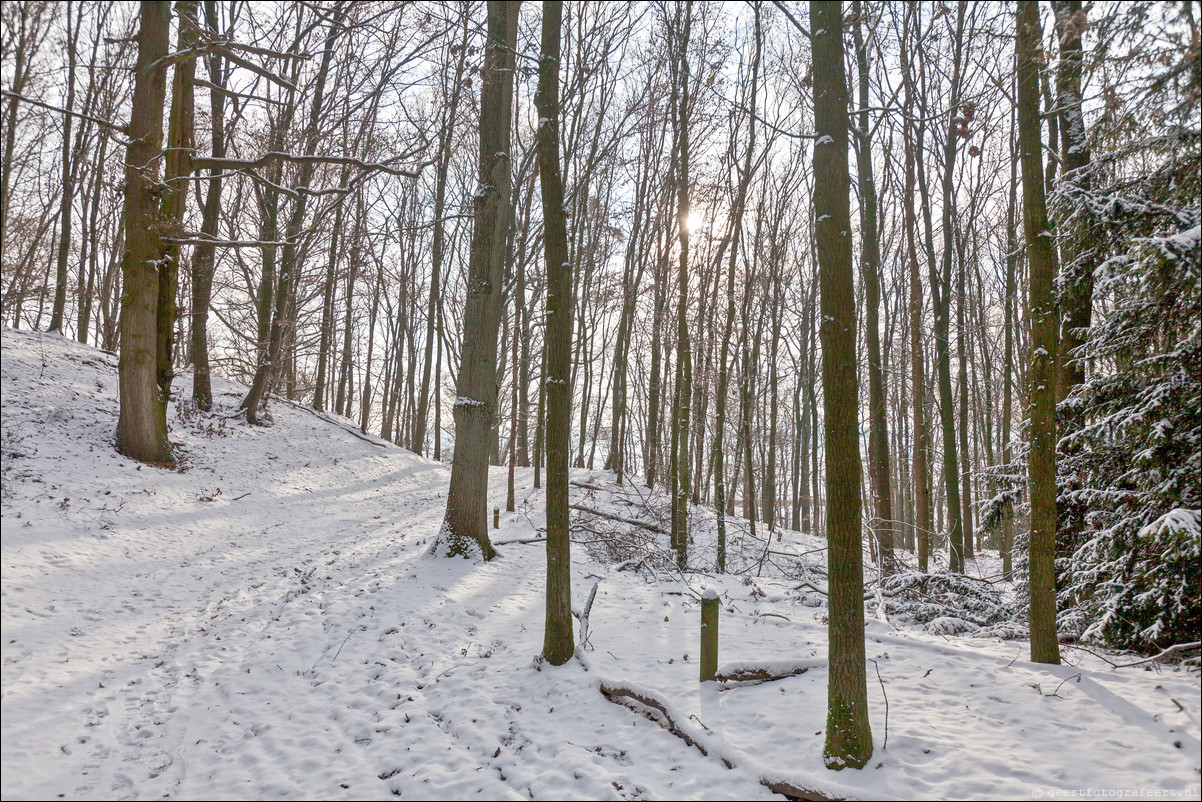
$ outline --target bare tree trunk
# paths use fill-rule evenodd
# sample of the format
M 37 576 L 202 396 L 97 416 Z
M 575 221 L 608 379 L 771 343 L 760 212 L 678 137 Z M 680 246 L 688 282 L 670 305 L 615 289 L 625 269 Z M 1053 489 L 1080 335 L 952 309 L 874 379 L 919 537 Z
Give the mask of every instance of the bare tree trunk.
M 1060 664 L 1057 638 L 1054 554 L 1056 527 L 1056 429 L 1055 412 L 1056 392 L 1055 369 L 1057 352 L 1058 326 L 1054 298 L 1056 262 L 1046 210 L 1042 172 L 1038 77 L 1040 55 L 1042 48 L 1037 4 L 1018 4 L 1016 15 L 1016 49 L 1019 144 L 1022 172 L 1025 239 L 1029 266 L 1030 330 L 1030 445 L 1028 458 L 1030 505 L 1029 554 L 1031 662 Z
M 878 229 L 878 203 L 871 148 L 869 101 L 869 67 L 866 44 L 862 32 L 864 11 L 860 0 L 852 0 L 853 31 L 858 69 L 859 99 L 860 104 L 857 161 L 861 201 L 862 272 L 865 291 L 866 318 L 865 323 L 869 385 L 870 471 L 876 513 L 873 528 L 876 541 L 879 545 L 881 572 L 892 573 L 894 566 L 894 538 L 891 482 L 888 449 L 889 442 L 886 414 L 887 392 L 882 368 L 879 323 L 880 287 L 880 249 Z
M 963 532 L 963 555 L 965 559 L 974 557 L 973 540 L 974 531 L 972 513 L 971 474 L 972 461 L 969 450 L 968 434 L 970 426 L 968 394 L 968 362 L 971 356 L 967 341 L 965 308 L 967 303 L 966 280 L 967 268 L 961 233 L 959 239 L 957 266 L 957 302 L 958 418 L 959 453 L 961 457 L 961 513 Z
M 717 569 L 720 574 L 726 571 L 726 530 L 725 521 L 727 504 L 725 474 L 725 435 L 729 372 L 730 344 L 735 314 L 735 270 L 748 188 L 750 184 L 755 149 L 756 113 L 758 98 L 759 72 L 762 55 L 762 34 L 760 13 L 761 3 L 755 2 L 755 49 L 753 57 L 746 140 L 746 152 L 730 220 L 730 227 L 722 246 L 729 242 L 730 251 L 726 274 L 726 315 L 718 365 L 714 453 L 715 505 L 717 512 Z M 718 256 L 719 263 L 722 257 L 721 249 Z M 732 146 L 736 138 L 732 133 Z M 736 464 L 739 455 L 736 449 Z
M 274 302 L 263 317 L 270 320 L 267 342 L 261 345 L 255 375 L 250 387 L 240 406 L 249 423 L 258 423 L 258 407 L 266 395 L 270 379 L 279 364 L 289 323 L 289 308 L 299 268 L 299 238 L 307 208 L 308 193 L 302 193 L 293 206 L 285 231 L 285 240 L 279 260 L 279 271 L 272 296 Z M 304 134 L 306 156 L 312 156 L 316 151 L 325 94 L 325 87 L 333 54 L 334 42 L 341 32 L 346 7 L 339 4 L 334 12 L 325 41 L 321 64 L 318 71 L 312 96 L 309 119 Z M 308 187 L 316 168 L 316 161 L 306 160 L 301 166 L 298 185 Z
M 1017 195 L 1017 167 L 1018 161 L 1013 123 L 1010 135 L 1011 167 L 1007 216 L 1007 244 L 1004 298 L 1004 353 L 1002 431 L 1003 464 L 1009 466 L 1012 461 L 1011 434 L 1014 363 L 1014 314 L 1016 287 L 1015 277 L 1019 246 L 1016 233 Z M 1014 542 L 1014 528 L 1013 505 L 1008 499 L 1004 504 L 1002 519 L 1001 553 L 1004 577 L 1009 579 L 1013 572 L 1012 553 Z
M 48 330 L 62 334 L 65 317 L 66 292 L 68 283 L 68 260 L 72 229 L 72 208 L 75 191 L 72 165 L 71 138 L 75 89 L 76 48 L 78 41 L 78 28 L 82 21 L 83 5 L 77 3 L 78 11 L 74 27 L 72 23 L 71 3 L 67 2 L 66 14 L 67 34 L 66 46 L 68 61 L 66 111 L 63 116 L 62 169 L 62 183 L 60 205 L 60 221 L 55 294 L 51 318 Z
M 342 353 L 340 361 L 339 380 L 335 400 L 335 414 L 350 417 L 349 401 L 351 394 L 349 386 L 351 378 L 353 327 L 353 309 L 354 289 L 358 273 L 358 262 L 356 254 L 353 250 L 348 257 L 348 268 L 346 282 Z M 357 225 L 352 234 L 352 242 L 357 241 L 358 231 Z
M 672 438 L 675 446 L 672 456 L 673 472 L 670 483 L 673 495 L 672 542 L 676 551 L 677 565 L 683 571 L 687 566 L 688 526 L 688 502 L 690 483 L 689 435 L 692 387 L 691 343 L 689 334 L 687 314 L 689 287 L 688 275 L 689 253 L 689 136 L 688 125 L 689 79 L 688 48 L 692 18 L 692 1 L 686 0 L 682 34 L 679 40 L 679 69 L 677 76 L 680 83 L 678 126 L 679 173 L 677 219 L 679 251 L 677 330 L 677 366 Z
M 166 91 L 166 68 L 171 11 L 168 4 L 143 0 L 140 7 L 140 24 L 134 93 L 125 171 L 126 187 L 125 199 L 126 248 L 122 266 L 123 287 L 120 325 L 121 347 L 119 362 L 120 409 L 116 437 L 117 448 L 125 455 L 143 462 L 174 463 L 174 459 L 167 436 L 166 397 L 158 386 L 156 368 L 159 277 L 157 268 L 161 254 L 158 183 L 162 144 L 162 121 Z
M 329 370 L 330 356 L 334 331 L 334 301 L 340 250 L 344 245 L 342 230 L 344 210 L 344 204 L 340 201 L 335 208 L 333 223 L 330 232 L 330 246 L 322 293 L 322 315 L 319 335 L 318 358 L 314 389 L 313 408 L 320 411 L 325 409 Z M 346 190 L 349 179 L 349 167 L 343 169 L 339 183 L 342 190 Z
M 369 315 L 367 349 L 364 366 L 364 376 L 361 394 L 362 399 L 360 413 L 360 431 L 365 434 L 369 420 L 372 397 L 371 370 L 375 339 L 375 333 L 380 297 L 383 285 L 383 264 L 381 260 L 377 265 L 377 273 L 375 285 L 372 295 L 372 303 Z
M 210 308 L 215 262 L 215 245 L 202 243 L 196 246 L 193 253 L 192 273 L 190 347 L 193 370 L 193 398 L 199 409 L 209 411 L 212 404 L 211 375 L 207 337 L 207 324 Z M 226 153 L 223 89 L 226 83 L 225 69 L 220 54 L 209 55 L 207 63 L 210 81 L 219 89 L 210 90 L 210 122 L 212 130 L 211 149 L 213 158 L 224 158 Z M 222 170 L 215 167 L 210 173 L 202 215 L 201 239 L 216 239 L 222 187 Z M 208 32 L 215 37 L 218 33 L 219 21 L 215 0 L 205 0 L 205 15 Z
M 811 2 L 812 52 L 815 116 L 814 177 L 815 236 L 820 264 L 822 365 L 827 460 L 829 615 L 829 659 L 828 708 L 824 757 L 828 769 L 862 768 L 874 751 L 868 716 L 865 661 L 860 482 L 862 473 L 859 450 L 855 304 L 849 202 L 847 87 L 844 72 L 841 2 Z
M 954 176 L 960 95 L 960 73 L 966 0 L 957 3 L 957 20 L 954 47 L 951 98 L 948 128 L 945 139 L 942 189 L 943 205 L 943 250 L 941 271 L 937 273 L 933 261 L 930 266 L 932 290 L 936 314 L 936 342 L 939 402 L 943 439 L 943 469 L 949 528 L 949 569 L 956 573 L 963 573 L 963 523 L 960 503 L 959 470 L 951 379 L 950 348 L 951 273 L 953 260 Z
M 194 151 L 193 121 L 195 58 L 186 58 L 175 64 L 164 179 L 167 191 L 163 199 L 163 215 L 168 232 L 177 237 L 182 236 Z M 157 381 L 164 398 L 169 398 L 174 372 L 173 362 L 177 305 L 178 277 L 181 247 L 178 243 L 164 242 L 161 259 L 157 313 Z M 190 23 L 179 25 L 178 50 L 185 53 L 196 43 L 196 0 L 182 0 L 178 7 L 180 14 Z
M 431 365 L 434 360 L 435 330 L 441 298 L 442 265 L 446 249 L 444 216 L 447 178 L 451 157 L 451 152 L 467 54 L 467 43 L 469 32 L 469 16 L 466 4 L 462 10 L 462 29 L 454 75 L 450 85 L 451 91 L 450 98 L 443 110 L 444 116 L 439 139 L 435 185 L 433 242 L 432 246 L 430 284 L 426 323 L 426 333 L 421 385 L 411 447 L 414 453 L 425 454 L 426 429 L 429 412 L 431 381 Z M 438 395 L 438 376 L 434 375 L 434 393 Z
M 510 141 L 514 58 L 520 2 L 513 0 L 489 0 L 487 41 L 482 76 L 479 163 L 479 192 L 475 195 L 473 233 L 463 325 L 463 342 L 454 411 L 456 433 L 453 464 L 444 524 L 430 550 L 435 554 L 469 556 L 477 552 L 487 561 L 495 555 L 487 533 L 487 495 L 489 446 L 496 409 L 497 336 L 502 296 L 507 229 L 510 224 Z
M 931 497 L 929 459 L 930 437 L 926 421 L 925 356 L 922 340 L 922 321 L 923 301 L 917 242 L 917 222 L 913 207 L 917 158 L 910 126 L 914 108 L 914 89 L 908 54 L 909 27 L 919 25 L 916 19 L 917 5 L 911 1 L 906 7 L 903 39 L 907 40 L 900 49 L 900 54 L 905 93 L 903 115 L 906 121 L 903 128 L 905 171 L 905 182 L 903 194 L 904 222 L 910 285 L 909 314 L 910 326 L 911 380 L 913 399 L 913 473 L 915 492 L 915 529 L 919 571 L 928 572 L 932 530 Z
M 572 313 L 573 308 L 572 267 L 568 260 L 567 235 L 559 151 L 559 74 L 562 4 L 559 0 L 544 0 L 543 9 L 541 55 L 539 65 L 538 113 L 541 119 L 538 131 L 538 156 L 544 218 L 544 241 L 547 276 L 546 314 L 547 360 L 547 544 L 546 609 L 543 654 L 552 665 L 563 665 L 574 652 L 571 609 L 568 489 L 569 477 L 568 460 L 573 391 L 571 381 Z

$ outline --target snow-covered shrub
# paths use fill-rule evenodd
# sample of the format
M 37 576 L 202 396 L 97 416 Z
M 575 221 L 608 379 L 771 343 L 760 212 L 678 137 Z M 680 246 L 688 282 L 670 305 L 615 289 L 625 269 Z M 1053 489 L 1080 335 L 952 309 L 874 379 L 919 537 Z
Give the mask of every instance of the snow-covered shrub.
M 964 619 L 948 616 L 942 616 L 929 621 L 924 627 L 924 631 L 929 634 L 952 636 L 967 633 L 974 633 L 980 630 L 980 626 Z
M 887 608 L 891 616 L 908 618 L 916 623 L 929 624 L 944 618 L 944 623 L 938 625 L 942 634 L 950 634 L 943 629 L 955 629 L 958 625 L 953 620 L 971 624 L 957 631 L 962 632 L 975 627 L 998 623 L 1010 619 L 1011 611 L 1003 602 L 1001 595 L 991 584 L 959 574 L 911 572 L 891 575 L 882 581 L 882 593 L 889 598 Z

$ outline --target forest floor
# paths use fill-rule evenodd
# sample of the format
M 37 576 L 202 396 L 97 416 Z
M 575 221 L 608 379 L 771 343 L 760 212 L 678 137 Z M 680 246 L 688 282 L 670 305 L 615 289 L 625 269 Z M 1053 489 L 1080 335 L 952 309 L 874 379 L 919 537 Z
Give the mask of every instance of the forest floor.
M 968 799 L 1066 797 L 1199 798 L 1199 673 L 1166 665 L 1115 670 L 1091 653 L 1067 649 L 1062 667 L 1031 664 L 1026 640 L 987 637 L 996 630 L 918 623 L 875 600 L 866 629 L 874 757 L 863 770 L 827 771 L 822 760 L 827 678 L 821 540 L 786 531 L 769 548 L 732 521 L 732 574 L 670 571 L 656 556 L 663 539 L 651 530 L 579 511 L 572 574 L 574 606 L 582 612 L 595 584 L 586 645 L 562 668 L 542 663 L 544 556 L 539 537 L 544 503 L 528 469 L 517 473 L 517 507 L 493 533 L 500 557 L 490 563 L 430 558 L 425 552 L 442 519 L 449 469 L 358 431 L 349 421 L 273 400 L 270 427 L 250 427 L 231 416 L 245 388 L 217 379 L 213 414 L 175 405 L 168 414 L 180 470 L 142 466 L 115 453 L 116 357 L 54 336 L 4 330 L 2 338 L 2 795 L 4 799 L 762 799 L 777 798 L 764 781 L 831 798 Z M 795 677 L 762 683 L 698 683 L 699 593 L 713 587 L 722 599 L 719 665 L 808 669 Z M 572 503 L 607 515 L 655 524 L 657 501 L 601 472 L 576 471 Z M 696 510 L 694 560 L 713 565 L 713 516 Z M 677 733 L 641 703 L 613 704 L 601 688 L 640 696 L 665 710 Z M 506 472 L 491 474 L 490 499 L 504 507 Z M 972 565 L 985 578 L 996 569 L 996 554 Z M 175 386 L 186 397 L 191 377 L 180 376 Z

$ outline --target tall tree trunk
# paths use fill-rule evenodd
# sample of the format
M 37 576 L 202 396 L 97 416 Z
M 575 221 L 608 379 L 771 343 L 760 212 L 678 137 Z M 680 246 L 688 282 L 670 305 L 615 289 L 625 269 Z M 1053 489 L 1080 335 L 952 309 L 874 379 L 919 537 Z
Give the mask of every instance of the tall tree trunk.
M 546 608 L 543 654 L 552 665 L 561 665 L 571 658 L 574 648 L 571 608 L 568 490 L 569 474 L 568 464 L 572 397 L 571 363 L 573 294 L 571 265 L 568 260 L 567 235 L 559 151 L 559 74 L 562 4 L 559 0 L 544 0 L 537 103 L 540 120 L 537 145 L 544 217 L 544 241 L 547 278 L 546 312 L 547 362 L 547 479 L 546 503 L 547 541 Z
M 844 71 L 841 2 L 811 2 L 811 16 L 815 119 L 814 176 L 815 236 L 820 267 L 822 364 L 827 464 L 829 613 L 829 658 L 828 709 L 824 758 L 828 769 L 862 768 L 872 755 L 873 747 L 868 715 L 865 661 L 860 481 L 862 472 L 859 449 L 855 303 L 850 224 L 847 120 L 848 94 Z
M 958 418 L 959 454 L 961 458 L 961 515 L 963 531 L 963 558 L 974 558 L 971 482 L 972 462 L 969 450 L 968 434 L 970 426 L 968 392 L 968 365 L 970 350 L 967 344 L 966 315 L 967 294 L 966 289 L 966 255 L 961 243 L 957 250 L 957 304 Z M 957 239 L 962 240 L 962 233 Z
M 1088 27 L 1087 12 L 1079 0 L 1057 0 L 1053 3 L 1060 54 L 1057 72 L 1061 170 L 1060 205 L 1075 209 L 1075 213 L 1063 223 L 1067 226 L 1060 241 L 1062 273 L 1059 281 L 1061 318 L 1058 359 L 1057 400 L 1062 403 L 1085 379 L 1085 359 L 1078 352 L 1085 342 L 1092 318 L 1093 273 L 1101 257 L 1094 241 L 1095 224 L 1087 204 L 1081 202 L 1080 195 L 1091 191 L 1090 154 L 1082 110 L 1082 39 Z M 1070 436 L 1082 427 L 1082 407 L 1079 403 L 1057 404 L 1060 423 L 1059 439 L 1069 451 L 1076 448 Z M 1062 543 L 1073 550 L 1081 541 L 1078 511 L 1061 509 L 1059 513 Z M 1081 480 L 1077 475 L 1061 476 L 1061 483 L 1070 491 L 1080 488 Z
M 1072 192 L 1088 192 L 1091 185 L 1089 174 L 1090 153 L 1082 111 L 1082 39 L 1088 27 L 1087 14 L 1080 0 L 1055 0 L 1054 7 L 1061 54 L 1057 72 L 1057 81 L 1062 178 Z M 1060 373 L 1058 381 L 1058 400 L 1063 400 L 1085 380 L 1085 362 L 1075 354 L 1084 342 L 1092 315 L 1093 271 L 1098 261 L 1087 219 L 1082 214 L 1061 247 L 1064 274 L 1060 281 L 1064 289 L 1060 301 L 1063 318 L 1061 326 Z
M 334 300 L 340 251 L 344 244 L 342 229 L 344 210 L 344 202 L 339 202 L 335 208 L 333 224 L 330 231 L 330 242 L 326 273 L 323 283 L 321 327 L 319 333 L 318 358 L 314 389 L 313 408 L 319 411 L 324 411 L 328 392 L 330 358 L 334 333 Z M 349 179 L 349 167 L 345 167 L 342 172 L 339 184 L 342 191 L 346 191 Z
M 719 574 L 726 571 L 726 528 L 725 521 L 727 506 L 725 472 L 725 437 L 731 336 L 736 312 L 735 303 L 735 278 L 737 258 L 747 194 L 753 172 L 760 63 L 762 56 L 761 4 L 757 1 L 754 6 L 755 16 L 755 49 L 753 57 L 746 140 L 746 150 L 731 215 L 730 227 L 722 246 L 729 242 L 730 253 L 726 273 L 726 315 L 718 363 L 718 376 L 715 409 L 716 416 L 714 450 L 715 506 L 717 512 L 717 567 Z M 723 257 L 719 251 L 718 262 Z M 732 134 L 732 145 L 736 138 Z
M 68 61 L 66 108 L 63 118 L 63 139 L 61 151 L 62 165 L 62 184 L 60 200 L 60 220 L 55 293 L 50 324 L 47 330 L 62 334 L 65 317 L 66 294 L 68 283 L 68 260 L 72 228 L 72 208 L 75 191 L 73 178 L 71 142 L 75 88 L 76 49 L 79 25 L 82 21 L 83 4 L 78 4 L 79 9 L 76 22 L 72 25 L 71 3 L 67 2 L 66 14 L 67 36 L 66 46 Z
M 372 296 L 372 305 L 369 313 L 367 353 L 365 357 L 360 415 L 360 433 L 366 433 L 370 415 L 372 396 L 371 371 L 379 303 L 384 284 L 383 265 L 381 260 L 377 265 L 377 273 L 375 285 Z
M 1018 258 L 1018 245 L 1016 229 L 1017 201 L 1017 168 L 1018 160 L 1013 122 L 1009 136 L 1010 141 L 1011 163 L 1006 228 L 1007 250 L 1005 262 L 1004 313 L 1004 361 L 1002 415 L 1002 464 L 1009 466 L 1012 461 L 1011 435 L 1014 364 L 1014 320 L 1016 285 L 1015 276 Z M 1004 578 L 1010 579 L 1013 572 L 1012 554 L 1014 542 L 1014 526 L 1013 503 L 1007 498 L 1002 513 L 1001 553 Z
M 88 343 L 95 300 L 95 282 L 99 271 L 100 215 L 100 202 L 105 190 L 103 165 L 107 164 L 107 155 L 110 138 L 102 135 L 97 158 L 97 167 L 93 170 L 94 176 L 88 225 L 88 236 L 89 240 L 87 278 L 85 285 L 82 280 L 83 289 L 79 305 L 77 323 L 77 340 L 81 343 Z M 83 268 L 81 260 L 81 273 Z
M 653 488 L 660 462 L 660 429 L 661 407 L 662 337 L 652 337 L 647 431 L 644 464 L 647 488 Z M 662 233 L 665 239 L 661 239 L 655 272 L 655 283 L 653 309 L 653 331 L 663 332 L 668 280 L 667 245 L 666 239 L 668 228 L 664 225 Z M 675 173 L 675 163 L 669 171 L 672 177 Z M 675 162 L 675 148 L 673 148 L 673 162 Z
M 1037 4 L 1018 3 L 1016 15 L 1016 49 L 1019 146 L 1022 167 L 1024 227 L 1029 268 L 1030 328 L 1030 443 L 1028 459 L 1030 504 L 1029 554 L 1031 662 L 1060 664 L 1057 638 L 1054 551 L 1056 528 L 1056 426 L 1055 415 L 1056 389 L 1055 373 L 1058 329 L 1053 286 L 1057 269 L 1044 193 L 1039 106 L 1039 61 L 1042 48 Z
M 903 133 L 905 170 L 903 198 L 905 235 L 910 287 L 909 305 L 911 380 L 913 399 L 913 473 L 915 504 L 914 527 L 919 570 L 925 573 L 929 568 L 930 538 L 932 530 L 931 497 L 929 459 L 930 437 L 926 421 L 925 356 L 922 340 L 923 297 L 917 245 L 917 221 L 913 206 L 915 190 L 916 154 L 909 121 L 913 116 L 914 90 L 908 55 L 908 43 L 903 43 L 900 52 L 905 94 L 903 112 L 905 120 Z M 910 24 L 917 28 L 916 4 L 908 3 L 905 12 L 906 21 L 904 38 L 908 40 Z
M 942 187 L 943 209 L 943 244 L 942 265 L 938 274 L 933 260 L 930 265 L 931 281 L 936 311 L 936 360 L 940 413 L 942 423 L 944 491 L 947 499 L 949 553 L 949 569 L 956 573 L 963 573 L 963 523 L 960 503 L 959 470 L 951 377 L 950 348 L 951 275 L 953 262 L 954 174 L 959 123 L 961 61 L 966 0 L 961 0 L 957 5 L 956 33 L 953 49 L 953 65 L 949 121 L 945 139 Z
M 447 179 L 452 153 L 452 146 L 468 48 L 469 14 L 464 5 L 462 19 L 462 29 L 450 98 L 443 110 L 444 116 L 440 133 L 435 184 L 433 239 L 431 257 L 430 289 L 427 309 L 426 332 L 421 385 L 411 447 L 415 453 L 424 455 L 431 386 L 431 365 L 434 360 L 435 340 L 435 326 L 441 301 L 442 265 L 446 249 L 444 215 Z M 439 395 L 437 374 L 433 377 L 435 397 Z
M 164 182 L 167 188 L 163 201 L 163 215 L 167 230 L 175 237 L 182 236 L 194 153 L 194 138 L 193 131 L 195 58 L 184 58 L 176 64 L 174 71 Z M 179 266 L 182 247 L 177 243 L 165 242 L 162 250 L 157 311 L 157 381 L 164 398 L 169 398 L 174 369 L 173 365 Z M 196 44 L 196 18 L 197 6 L 195 0 L 182 0 L 177 8 L 188 24 L 180 24 L 178 34 L 178 51 L 187 52 Z
M 174 459 L 167 436 L 166 397 L 159 389 L 156 370 L 157 336 L 156 319 L 159 287 L 158 266 L 161 250 L 158 184 L 163 137 L 162 122 L 166 91 L 166 55 L 168 51 L 171 10 L 169 4 L 143 0 L 140 6 L 140 25 L 133 102 L 125 169 L 126 189 L 125 195 L 126 247 L 122 264 L 123 287 L 120 322 L 121 349 L 119 360 L 120 409 L 116 437 L 117 449 L 124 454 L 139 461 L 173 463 Z
M 679 69 L 677 77 L 680 82 L 679 109 L 677 116 L 678 129 L 679 171 L 677 222 L 679 249 L 678 277 L 679 293 L 677 316 L 677 366 L 672 438 L 676 446 L 672 462 L 675 467 L 670 487 L 674 495 L 671 536 L 676 552 L 677 566 L 683 571 L 687 566 L 688 526 L 688 502 L 690 483 L 689 436 L 692 389 L 691 345 L 687 317 L 689 286 L 688 278 L 690 197 L 689 192 L 689 78 L 688 49 L 692 17 L 692 1 L 686 0 L 682 33 L 679 43 Z
M 356 253 L 353 249 L 348 257 L 345 297 L 345 311 L 338 386 L 335 398 L 335 414 L 350 417 L 349 399 L 351 395 L 349 385 L 351 380 L 353 331 L 354 290 L 359 267 Z M 352 242 L 357 241 L 359 232 L 357 225 L 352 232 Z
M 487 561 L 496 555 L 487 533 L 487 492 L 491 429 L 496 412 L 497 339 L 502 297 L 507 228 L 510 224 L 510 140 L 514 62 L 520 1 L 512 0 L 488 0 L 486 58 L 481 70 L 482 81 L 479 162 L 479 187 L 474 204 L 474 221 L 463 323 L 463 342 L 454 409 L 455 433 L 454 457 L 444 524 L 432 547 L 432 554 L 468 556 L 478 553 Z
M 193 371 L 193 398 L 199 409 L 209 411 L 212 404 L 211 375 L 207 337 L 207 324 L 210 308 L 215 262 L 215 245 L 201 243 L 194 248 L 192 264 L 190 348 Z M 207 63 L 210 80 L 218 89 L 210 91 L 211 149 L 213 158 L 224 158 L 226 153 L 226 140 L 224 118 L 224 95 L 222 91 L 226 82 L 225 68 L 219 53 L 209 55 Z M 201 239 L 216 239 L 222 187 L 222 170 L 214 167 L 210 172 L 202 214 Z M 205 15 L 208 32 L 214 36 L 218 35 L 219 21 L 215 0 L 205 0 Z
M 878 228 L 878 199 L 873 167 L 869 105 L 869 67 L 866 44 L 862 32 L 864 11 L 860 0 L 852 0 L 853 32 L 858 70 L 859 120 L 857 163 L 861 202 L 862 271 L 865 293 L 865 323 L 869 386 L 870 470 L 876 512 L 873 527 L 878 546 L 882 573 L 892 573 L 894 566 L 894 536 L 891 481 L 888 450 L 889 442 L 886 414 L 887 392 L 882 368 L 879 323 L 880 285 L 880 250 Z
M 280 363 L 285 337 L 290 326 L 289 306 L 291 302 L 299 269 L 300 234 L 307 208 L 308 194 L 303 192 L 294 203 L 285 231 L 285 243 L 281 249 L 272 307 L 264 317 L 270 320 L 267 342 L 261 345 L 255 374 L 250 387 L 240 406 L 249 423 L 258 423 L 258 407 L 267 394 L 268 384 Z M 341 33 L 347 7 L 338 5 L 333 13 L 313 91 L 309 117 L 304 134 L 305 156 L 313 156 L 317 148 L 326 84 L 333 55 L 334 42 Z M 301 164 L 298 186 L 308 187 L 316 168 L 316 161 L 307 160 Z

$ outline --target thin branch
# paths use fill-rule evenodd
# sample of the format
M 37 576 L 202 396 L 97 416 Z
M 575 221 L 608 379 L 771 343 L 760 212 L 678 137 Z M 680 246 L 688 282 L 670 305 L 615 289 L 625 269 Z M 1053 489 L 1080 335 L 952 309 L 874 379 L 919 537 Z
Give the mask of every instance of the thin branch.
M 256 159 L 247 159 L 200 157 L 193 160 L 193 169 L 224 170 L 222 169 L 241 170 L 263 167 L 275 161 L 287 161 L 297 163 L 337 164 L 354 166 L 366 171 L 382 171 L 394 175 L 412 178 L 418 178 L 425 167 L 433 163 L 432 159 L 423 161 L 414 169 L 405 169 L 394 167 L 386 163 L 374 163 L 347 156 L 313 155 L 302 155 L 276 151 L 272 151 L 262 155 Z
M 107 120 L 89 115 L 69 110 L 40 101 L 6 90 L 0 89 L 0 95 L 46 109 L 90 121 L 122 134 L 128 135 L 127 127 L 113 123 Z

